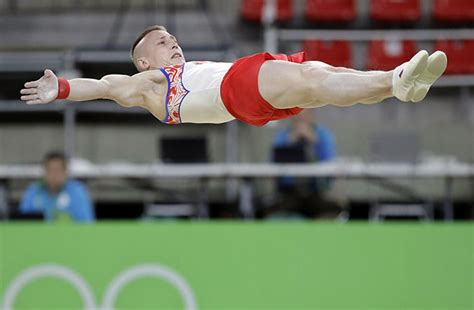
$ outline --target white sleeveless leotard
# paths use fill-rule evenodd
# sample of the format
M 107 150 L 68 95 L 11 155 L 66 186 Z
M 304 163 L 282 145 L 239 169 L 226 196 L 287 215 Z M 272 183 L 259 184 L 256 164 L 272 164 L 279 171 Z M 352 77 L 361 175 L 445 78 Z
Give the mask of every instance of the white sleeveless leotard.
M 160 68 L 161 72 L 165 75 L 168 81 L 167 104 L 166 117 L 161 121 L 168 124 L 191 123 L 224 123 L 235 119 L 227 110 L 222 101 L 220 94 L 220 87 L 224 76 L 232 65 L 232 63 L 212 62 L 185 62 L 187 63 L 173 66 L 168 66 Z

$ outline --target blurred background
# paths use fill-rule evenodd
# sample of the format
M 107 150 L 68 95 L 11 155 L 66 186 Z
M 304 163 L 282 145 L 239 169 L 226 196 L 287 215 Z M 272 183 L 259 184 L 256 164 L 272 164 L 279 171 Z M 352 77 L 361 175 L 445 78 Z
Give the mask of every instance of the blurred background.
M 407 60 L 420 49 L 445 51 L 449 58 L 447 73 L 434 86 L 424 101 L 418 104 L 403 104 L 394 99 L 375 105 L 358 105 L 345 109 L 328 106 L 311 111 L 316 123 L 331 132 L 334 155 L 328 160 L 345 162 L 415 164 L 432 165 L 437 172 L 419 178 L 409 167 L 404 175 L 387 172 L 382 179 L 361 174 L 355 176 L 339 174 L 327 189 L 327 199 L 338 203 L 348 214 L 349 218 L 367 219 L 372 206 L 382 201 L 431 204 L 433 211 L 429 218 L 444 218 L 443 207 L 450 202 L 454 211 L 448 218 L 473 219 L 474 186 L 471 169 L 474 158 L 474 138 L 472 86 L 474 82 L 473 8 L 471 1 L 252 1 L 5 1 L 0 1 L 1 27 L 0 64 L 0 166 L 11 169 L 0 175 L 1 182 L 0 209 L 4 218 L 14 217 L 26 185 L 41 174 L 38 169 L 11 170 L 13 164 L 21 166 L 40 163 L 49 151 L 63 151 L 71 161 L 73 171 L 88 185 L 98 218 L 141 218 L 147 215 L 147 206 L 158 202 L 195 204 L 199 179 L 205 179 L 206 205 L 210 217 L 240 218 L 243 214 L 239 207 L 243 178 L 167 178 L 116 173 L 110 165 L 148 164 L 168 162 L 245 163 L 268 163 L 274 161 L 274 139 L 279 130 L 290 124 L 291 120 L 271 123 L 259 129 L 236 121 L 221 125 L 195 125 L 165 126 L 141 109 L 125 109 L 111 102 L 59 103 L 42 106 L 27 106 L 19 102 L 19 92 L 24 82 L 39 78 L 45 68 L 52 68 L 59 76 L 100 78 L 110 73 L 131 74 L 137 73 L 129 58 L 129 48 L 138 34 L 148 25 L 161 24 L 178 37 L 188 60 L 232 61 L 239 57 L 262 51 L 292 53 L 305 50 L 308 58 L 363 70 L 377 69 L 388 70 Z M 252 206 L 260 215 L 279 197 L 276 179 L 250 176 Z M 109 164 L 111 176 L 83 172 L 94 166 L 95 170 Z M 198 148 L 187 159 L 175 158 L 179 148 L 187 150 Z M 456 174 L 448 167 L 458 167 L 461 173 Z M 297 158 L 284 158 L 279 161 L 298 161 Z
M 41 249 L 44 240 L 56 240 L 78 260 L 72 264 L 87 274 L 88 266 L 79 261 L 71 239 L 103 258 L 103 270 L 116 253 L 132 263 L 145 258 L 168 262 L 182 272 L 191 272 L 191 284 L 202 285 L 193 270 L 213 265 L 213 277 L 229 271 L 216 260 L 219 255 L 234 268 L 235 290 L 251 290 L 252 266 L 266 265 L 275 256 L 292 271 L 281 271 L 291 290 L 281 293 L 276 287 L 273 295 L 251 293 L 247 303 L 231 294 L 220 292 L 214 301 L 210 296 L 218 287 L 208 287 L 209 295 L 197 292 L 198 300 L 208 308 L 223 308 L 230 305 L 243 308 L 280 307 L 381 309 L 387 307 L 470 309 L 473 305 L 473 231 L 471 222 L 474 218 L 474 0 L 155 0 L 0 0 L 0 220 L 1 239 L 0 294 L 19 271 L 29 266 L 30 261 L 16 261 L 26 254 L 25 243 L 38 250 L 34 262 L 68 262 L 54 251 Z M 390 70 L 409 59 L 420 49 L 445 51 L 448 56 L 448 69 L 421 103 L 403 103 L 393 98 L 376 105 L 357 105 L 347 108 L 328 106 L 308 111 L 305 115 L 256 127 L 237 121 L 219 125 L 165 125 L 140 108 L 126 109 L 108 101 L 74 102 L 61 101 L 46 105 L 27 106 L 19 101 L 19 92 L 25 82 L 38 79 L 46 67 L 52 69 L 58 76 L 98 78 L 108 74 L 136 74 L 128 52 L 135 38 L 149 25 L 162 24 L 179 39 L 187 61 L 204 60 L 227 62 L 261 51 L 290 54 L 305 50 L 307 58 L 361 70 Z M 340 254 L 368 267 L 368 275 L 356 268 L 343 269 L 348 284 L 342 288 L 336 280 L 343 273 L 325 274 L 323 265 L 338 268 L 346 263 L 322 254 L 312 245 L 317 234 L 329 253 L 341 244 Z M 115 222 L 111 232 L 98 223 L 79 233 L 69 226 L 55 232 L 40 230 L 41 222 Z M 214 233 L 180 225 L 197 219 L 245 221 L 247 226 L 211 226 Z M 166 243 L 172 256 L 150 255 L 144 246 L 132 260 L 136 241 Z M 298 273 L 324 277 L 326 285 L 301 280 L 293 268 L 295 261 L 291 253 L 307 257 Z M 254 277 L 256 292 L 272 282 L 272 271 L 260 269 Z M 350 226 L 391 219 L 403 224 L 399 230 L 390 225 L 371 233 L 370 226 Z M 130 244 L 130 250 L 112 248 L 108 254 L 97 251 L 105 244 L 114 245 L 117 240 Z M 436 275 L 449 260 L 462 257 L 456 271 Z M 329 288 L 342 290 L 351 296 L 343 301 L 330 297 Z M 157 231 L 135 231 L 137 222 L 160 226 Z M 218 254 L 209 244 L 193 244 L 198 237 L 223 248 Z M 56 180 L 59 195 L 37 194 L 42 189 L 52 189 Z M 106 280 L 101 278 L 92 286 L 100 297 Z M 313 300 L 307 285 L 327 293 Z M 182 255 L 198 256 L 191 268 L 182 259 Z M 361 255 L 350 241 L 350 236 L 359 236 Z M 20 304 L 31 306 L 31 299 L 26 292 Z M 413 280 L 421 286 L 406 287 L 404 283 Z M 243 262 L 233 261 L 235 255 L 244 255 Z M 65 182 L 76 182 L 67 193 Z M 67 291 L 62 308 L 69 308 Z M 368 278 L 365 287 L 355 279 Z M 388 276 L 381 280 L 376 275 L 386 271 Z M 435 221 L 429 229 L 419 224 Z M 280 249 L 269 234 L 282 242 Z M 278 255 L 265 247 L 282 250 Z M 398 294 L 407 296 L 403 302 L 397 299 Z M 442 280 L 441 287 L 428 286 Z M 273 223 L 258 229 L 263 221 Z M 314 263 L 318 269 L 306 268 Z

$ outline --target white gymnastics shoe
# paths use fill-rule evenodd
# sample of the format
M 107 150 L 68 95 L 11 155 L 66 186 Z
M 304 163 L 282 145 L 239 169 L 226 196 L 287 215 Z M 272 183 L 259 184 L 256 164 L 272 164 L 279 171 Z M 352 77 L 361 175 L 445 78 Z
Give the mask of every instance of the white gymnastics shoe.
M 410 101 L 418 102 L 424 99 L 428 92 L 430 88 L 435 82 L 444 72 L 447 66 L 447 57 L 445 53 L 441 51 L 436 51 L 428 57 L 428 63 L 426 68 L 418 77 L 415 82 L 415 90 L 413 95 Z
M 422 50 L 412 57 L 410 61 L 406 62 L 399 66 L 395 68 L 392 80 L 392 94 L 400 100 L 405 102 L 410 101 L 415 93 L 415 82 L 420 74 L 425 71 L 427 67 L 428 59 L 428 51 Z

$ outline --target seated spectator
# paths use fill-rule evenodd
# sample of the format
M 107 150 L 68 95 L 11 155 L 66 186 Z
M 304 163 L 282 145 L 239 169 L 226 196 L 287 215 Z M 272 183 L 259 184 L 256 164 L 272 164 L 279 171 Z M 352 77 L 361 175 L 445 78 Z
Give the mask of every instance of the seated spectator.
M 84 184 L 76 180 L 68 178 L 67 163 L 64 154 L 54 152 L 46 155 L 43 163 L 44 169 L 44 175 L 42 180 L 35 182 L 28 187 L 22 198 L 20 205 L 20 213 L 25 214 L 38 213 L 42 213 L 45 221 L 51 222 L 58 221 L 91 222 L 95 220 L 94 210 L 87 190 Z
M 340 213 L 341 209 L 336 205 L 326 201 L 325 195 L 331 186 L 331 178 L 296 178 L 288 176 L 279 178 L 277 184 L 279 195 L 278 203 L 269 210 L 267 215 L 272 217 L 299 218 L 335 218 Z M 298 161 L 307 163 L 328 161 L 334 159 L 336 155 L 336 148 L 334 138 L 330 130 L 320 125 L 316 124 L 313 111 L 306 110 L 291 119 L 291 124 L 286 128 L 281 129 L 276 135 L 273 143 L 274 153 L 277 148 L 287 148 L 296 152 L 301 151 L 303 159 Z M 275 158 L 274 161 L 283 162 Z

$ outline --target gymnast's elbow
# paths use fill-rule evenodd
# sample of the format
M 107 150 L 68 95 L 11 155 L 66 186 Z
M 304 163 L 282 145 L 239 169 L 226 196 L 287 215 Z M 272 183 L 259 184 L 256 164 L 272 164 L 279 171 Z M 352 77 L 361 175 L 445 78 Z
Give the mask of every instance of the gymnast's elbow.
M 114 101 L 120 105 L 126 107 L 142 106 L 144 102 L 140 93 L 139 85 L 134 85 L 132 77 L 124 75 L 108 75 L 101 78 L 100 82 L 103 86 L 103 98 L 108 99 Z

